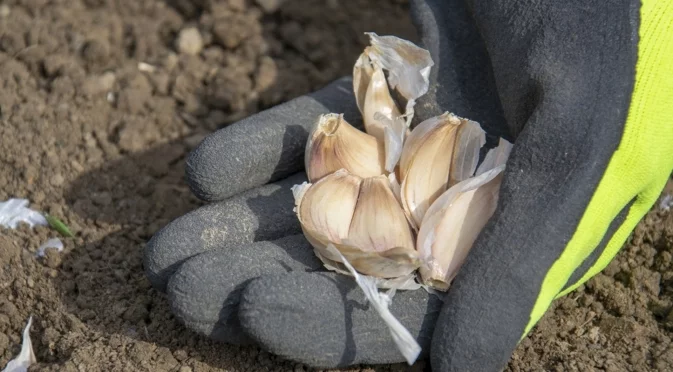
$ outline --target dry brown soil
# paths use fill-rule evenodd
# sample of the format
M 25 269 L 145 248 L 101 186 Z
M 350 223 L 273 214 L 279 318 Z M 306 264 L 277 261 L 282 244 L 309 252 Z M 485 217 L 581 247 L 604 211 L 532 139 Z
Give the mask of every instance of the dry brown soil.
M 150 236 L 169 221 L 201 204 L 190 194 L 183 180 L 185 155 L 209 132 L 253 113 L 318 88 L 337 77 L 350 73 L 354 60 L 365 43 L 364 30 L 414 39 L 404 1 L 378 0 L 287 0 L 277 10 L 244 0 L 215 1 L 203 0 L 8 0 L 0 3 L 0 201 L 12 197 L 30 198 L 33 208 L 61 217 L 76 234 L 61 254 L 51 251 L 44 260 L 34 254 L 40 244 L 57 233 L 45 227 L 0 231 L 0 366 L 4 366 L 20 349 L 20 334 L 29 315 L 35 316 L 32 336 L 38 361 L 33 371 L 303 371 L 307 367 L 286 362 L 253 347 L 235 347 L 213 343 L 186 330 L 171 316 L 165 299 L 151 288 L 141 268 L 141 252 Z M 513 355 L 509 370 L 610 371 L 673 370 L 673 212 L 654 210 L 645 218 L 615 262 L 608 269 L 579 290 L 559 301 Z M 198 40 L 188 39 L 178 48 L 179 31 L 192 27 L 198 29 L 204 49 L 199 52 Z M 404 365 L 357 367 L 350 370 L 408 370 Z M 277 1 L 258 1 L 271 6 Z

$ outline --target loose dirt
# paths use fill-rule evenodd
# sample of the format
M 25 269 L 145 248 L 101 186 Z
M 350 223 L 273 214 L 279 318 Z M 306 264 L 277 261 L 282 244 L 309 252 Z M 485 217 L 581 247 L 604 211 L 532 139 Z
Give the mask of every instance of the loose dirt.
M 0 4 L 0 200 L 17 197 L 30 199 L 32 207 L 63 219 L 76 234 L 59 254 L 49 249 L 45 258 L 35 258 L 38 246 L 57 233 L 44 227 L 0 231 L 0 367 L 19 353 L 21 332 L 30 314 L 34 317 L 32 336 L 38 363 L 31 371 L 303 371 L 309 368 L 282 360 L 255 348 L 216 344 L 185 330 L 172 316 L 164 298 L 150 287 L 140 266 L 144 243 L 167 222 L 201 205 L 190 193 L 183 180 L 185 156 L 206 134 L 246 116 L 321 87 L 333 79 L 351 73 L 352 64 L 365 43 L 364 30 L 414 39 L 405 1 L 365 0 L 210 1 L 206 0 L 8 0 Z M 643 221 L 613 264 L 585 286 L 557 302 L 513 356 L 509 370 L 607 370 L 671 370 L 673 363 L 673 213 L 655 208 Z M 403 365 L 352 367 L 352 371 L 407 371 Z

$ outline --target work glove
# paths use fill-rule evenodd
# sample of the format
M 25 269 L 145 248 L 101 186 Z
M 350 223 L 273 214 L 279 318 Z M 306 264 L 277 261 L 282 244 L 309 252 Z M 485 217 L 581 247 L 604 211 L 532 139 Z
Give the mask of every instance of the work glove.
M 412 18 L 421 36 L 421 46 L 429 50 L 434 61 L 429 92 L 416 104 L 416 122 L 448 111 L 479 122 L 489 135 L 489 147 L 499 135 L 515 143 L 506 166 L 497 209 L 479 237 L 446 295 L 434 295 L 422 290 L 397 292 L 389 309 L 414 336 L 436 371 L 495 371 L 503 368 L 520 340 L 530 331 L 555 299 L 578 287 L 606 266 L 659 195 L 673 168 L 673 32 L 673 2 L 659 1 L 418 1 L 411 1 Z M 350 79 L 339 80 L 319 91 L 242 120 L 207 137 L 187 160 L 187 179 L 195 195 L 211 203 L 173 221 L 148 242 L 144 262 L 148 277 L 156 289 L 166 292 L 173 312 L 188 328 L 216 340 L 239 344 L 254 343 L 277 355 L 320 368 L 362 364 L 404 362 L 386 326 L 350 277 L 326 271 L 301 233 L 290 187 L 304 181 L 303 156 L 308 133 L 320 114 L 343 112 L 347 121 L 361 126 Z

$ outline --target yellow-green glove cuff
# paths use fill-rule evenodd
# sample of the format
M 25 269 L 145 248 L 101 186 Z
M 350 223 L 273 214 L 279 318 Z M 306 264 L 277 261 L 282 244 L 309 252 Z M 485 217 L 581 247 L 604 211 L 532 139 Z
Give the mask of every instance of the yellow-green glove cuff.
M 640 23 L 635 82 L 630 105 L 622 139 L 609 164 L 572 238 L 563 252 L 547 273 L 524 333 L 527 334 L 547 310 L 553 300 L 572 291 L 606 267 L 615 256 L 637 224 L 656 201 L 667 181 L 673 168 L 673 1 L 643 0 L 640 12 Z M 632 202 L 625 219 L 612 236 L 596 261 L 575 283 L 565 288 L 570 276 L 597 247 L 615 218 L 628 204 Z

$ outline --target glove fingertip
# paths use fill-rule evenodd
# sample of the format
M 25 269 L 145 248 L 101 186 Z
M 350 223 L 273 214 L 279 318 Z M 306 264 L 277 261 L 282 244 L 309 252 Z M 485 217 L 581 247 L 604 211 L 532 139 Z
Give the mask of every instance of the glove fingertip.
M 311 94 L 299 97 L 267 110 L 260 112 L 210 134 L 190 154 L 186 163 L 186 173 L 187 181 L 193 193 L 200 199 L 211 202 L 222 200 L 255 187 L 284 178 L 303 169 L 303 156 L 309 132 L 319 116 L 331 112 L 342 113 L 349 118 L 357 117 L 358 113 L 352 91 L 352 81 L 346 77 L 332 83 L 322 89 Z M 357 124 L 357 120 L 351 119 Z
M 252 137 L 256 130 L 264 127 L 261 121 L 265 116 L 255 115 L 242 121 L 214 132 L 205 138 L 188 156 L 186 163 L 186 180 L 193 194 L 202 200 L 209 202 L 220 201 L 269 181 L 268 175 L 273 173 L 271 158 L 274 154 L 274 147 L 279 147 L 278 143 L 270 138 L 261 138 L 257 141 L 252 141 Z M 254 163 L 256 174 L 248 175 Z M 280 135 L 282 138 L 282 128 L 277 128 Z M 261 133 L 256 136 L 262 137 Z

